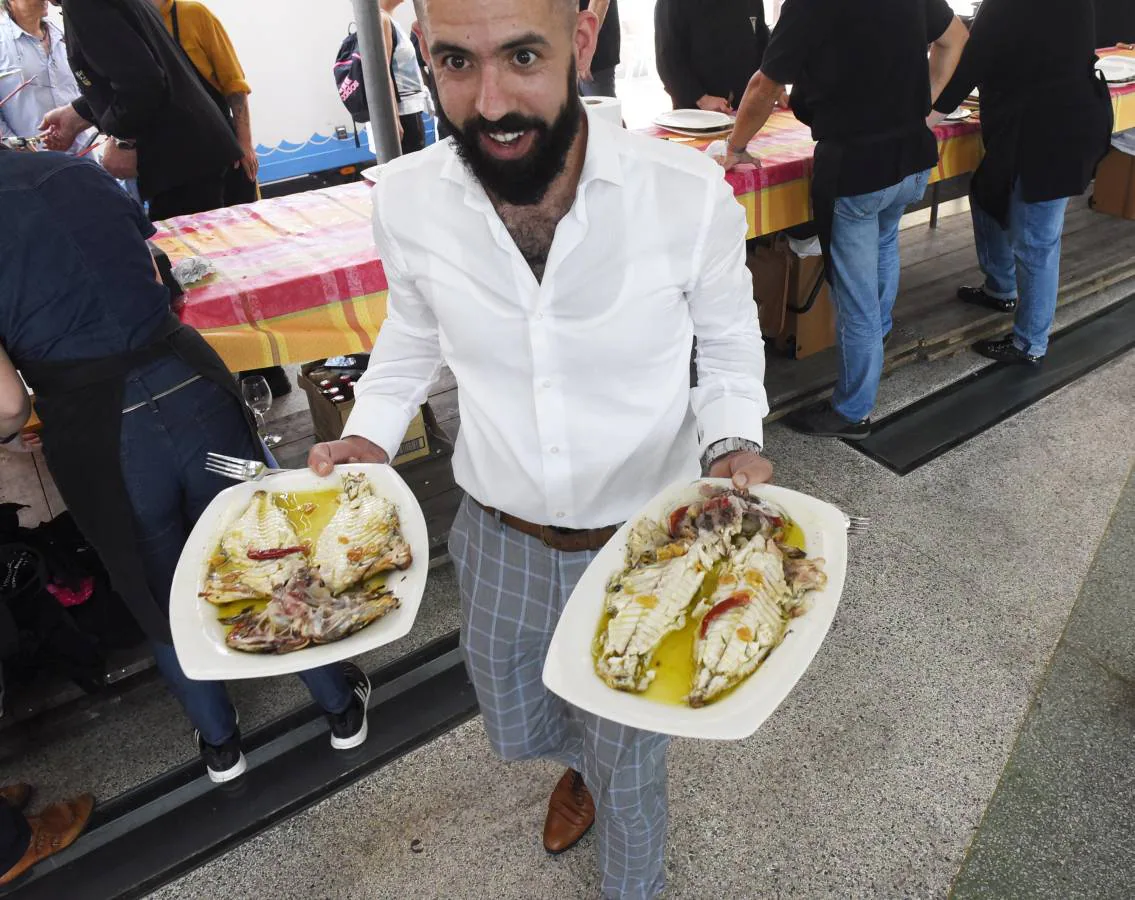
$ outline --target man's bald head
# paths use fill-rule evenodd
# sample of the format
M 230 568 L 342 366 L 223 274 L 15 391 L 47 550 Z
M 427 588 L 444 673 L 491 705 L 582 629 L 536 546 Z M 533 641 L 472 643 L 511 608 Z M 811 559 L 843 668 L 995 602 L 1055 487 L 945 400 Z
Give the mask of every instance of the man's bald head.
M 558 8 L 564 15 L 565 23 L 574 24 L 579 8 L 577 0 L 532 0 L 533 3 L 543 2 L 554 8 Z M 432 4 L 432 0 L 413 0 L 416 16 L 422 27 L 426 29 L 429 16 L 429 8 Z M 491 0 L 479 0 L 485 5 L 491 5 Z

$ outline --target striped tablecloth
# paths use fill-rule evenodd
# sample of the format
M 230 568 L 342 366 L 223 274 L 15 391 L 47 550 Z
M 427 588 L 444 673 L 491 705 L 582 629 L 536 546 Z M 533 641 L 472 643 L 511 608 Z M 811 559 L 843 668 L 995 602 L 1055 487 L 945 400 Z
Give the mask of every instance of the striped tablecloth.
M 217 272 L 189 289 L 179 313 L 183 321 L 199 329 L 234 371 L 369 350 L 386 313 L 386 280 L 373 246 L 370 224 L 371 200 L 367 184 L 357 183 L 160 222 L 155 241 L 174 261 L 193 255 L 209 258 Z M 788 112 L 777 112 L 750 147 L 763 161 L 762 168 L 740 167 L 725 175 L 747 212 L 750 237 L 770 233 L 810 220 L 810 179 L 814 144 L 807 129 Z M 980 127 L 975 119 L 938 128 L 940 161 L 932 180 L 940 180 L 973 171 L 981 159 Z M 1113 88 L 1117 131 L 1135 127 L 1135 84 Z M 708 141 L 685 142 L 704 147 Z

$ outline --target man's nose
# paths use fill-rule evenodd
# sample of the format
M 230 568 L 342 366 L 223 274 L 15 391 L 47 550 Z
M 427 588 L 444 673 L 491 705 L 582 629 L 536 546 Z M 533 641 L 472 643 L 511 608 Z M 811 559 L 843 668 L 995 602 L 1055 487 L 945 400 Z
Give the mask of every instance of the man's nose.
M 506 93 L 505 84 L 506 80 L 496 66 L 488 66 L 483 69 L 477 100 L 477 112 L 486 120 L 491 122 L 496 121 L 508 113 L 511 107 Z

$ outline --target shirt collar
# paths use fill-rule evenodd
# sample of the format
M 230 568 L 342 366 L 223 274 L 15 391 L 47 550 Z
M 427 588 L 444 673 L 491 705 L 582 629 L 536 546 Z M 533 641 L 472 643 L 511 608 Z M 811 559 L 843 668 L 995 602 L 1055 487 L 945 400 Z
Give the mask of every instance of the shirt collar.
M 618 140 L 622 129 L 617 129 L 610 123 L 602 119 L 584 105 L 588 126 L 587 147 L 577 192 L 581 192 L 591 181 L 605 181 L 618 185 L 623 185 L 623 168 Z M 442 174 L 448 180 L 464 186 L 467 199 L 480 198 L 488 199 L 482 187 L 468 171 L 452 146 Z
M 7 28 L 13 40 L 17 40 L 21 37 L 25 37 L 30 40 L 38 42 L 38 39 L 24 31 L 16 22 L 13 18 L 5 14 L 0 13 L 0 24 Z M 55 40 L 54 25 L 48 18 L 43 20 L 45 28 L 52 30 L 52 39 Z

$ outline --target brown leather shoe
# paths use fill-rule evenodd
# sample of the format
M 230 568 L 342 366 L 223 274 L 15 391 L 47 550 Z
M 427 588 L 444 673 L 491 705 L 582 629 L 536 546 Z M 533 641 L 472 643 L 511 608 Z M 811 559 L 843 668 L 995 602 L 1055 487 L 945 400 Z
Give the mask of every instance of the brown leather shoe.
M 86 827 L 95 803 L 93 795 L 83 794 L 73 799 L 54 803 L 45 808 L 38 816 L 27 818 L 32 832 L 28 847 L 20 861 L 0 878 L 0 885 L 5 885 L 18 878 L 37 863 L 64 849 L 74 842 Z
M 569 769 L 559 781 L 550 799 L 547 818 L 545 823 L 543 839 L 545 849 L 551 854 L 559 854 L 571 848 L 584 836 L 594 823 L 595 813 L 594 802 L 579 772 Z
M 23 811 L 28 804 L 32 791 L 32 787 L 24 783 L 0 786 L 0 798 L 17 811 Z

